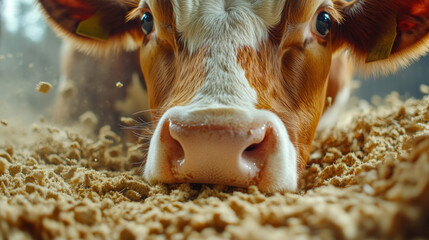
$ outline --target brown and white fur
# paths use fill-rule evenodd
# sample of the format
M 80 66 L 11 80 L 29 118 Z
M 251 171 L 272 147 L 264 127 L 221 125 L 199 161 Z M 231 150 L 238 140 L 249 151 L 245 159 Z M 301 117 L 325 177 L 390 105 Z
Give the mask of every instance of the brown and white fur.
M 325 108 L 327 96 L 334 99 L 334 105 L 346 90 L 354 68 L 369 72 L 391 72 L 427 53 L 429 44 L 429 0 L 357 0 L 350 2 L 335 0 L 159 0 L 39 0 L 55 29 L 64 37 L 71 40 L 75 46 L 84 51 L 95 52 L 108 51 L 115 48 L 140 49 L 140 64 L 146 83 L 150 108 L 156 110 L 152 116 L 155 123 L 143 176 L 150 182 L 189 182 L 223 184 L 244 187 L 255 184 L 264 192 L 293 191 L 297 188 L 297 179 L 305 166 L 316 130 Z M 365 64 L 365 60 L 389 24 L 396 24 L 398 32 L 389 59 Z M 104 41 L 82 37 L 75 33 L 77 24 L 96 13 L 104 14 L 100 24 L 110 29 L 110 40 Z M 329 12 L 332 22 L 330 32 L 325 36 L 319 35 L 314 26 L 321 11 Z M 148 12 L 154 16 L 154 27 L 152 32 L 146 35 L 140 30 L 140 17 Z

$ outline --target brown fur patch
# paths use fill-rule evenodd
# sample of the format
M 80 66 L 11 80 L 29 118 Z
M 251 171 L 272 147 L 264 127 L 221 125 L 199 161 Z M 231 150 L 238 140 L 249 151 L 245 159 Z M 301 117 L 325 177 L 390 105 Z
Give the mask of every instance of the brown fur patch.
M 244 48 L 239 50 L 238 55 L 238 62 L 246 72 L 246 76 L 250 84 L 256 91 L 258 95 L 258 108 L 271 111 L 278 115 L 285 125 L 291 141 L 294 145 L 298 153 L 298 171 L 301 172 L 305 167 L 318 122 L 323 110 L 325 99 L 327 81 L 326 81 L 329 70 L 329 64 L 320 64 L 319 62 L 312 60 L 312 51 L 302 48 L 293 48 L 286 51 L 281 51 L 279 46 L 261 44 L 258 52 L 250 48 Z M 325 58 L 330 61 L 329 53 Z
M 143 73 L 145 77 L 149 95 L 149 102 L 151 109 L 156 109 L 156 112 L 153 112 L 153 117 L 156 121 L 165 111 L 174 106 L 183 106 L 190 102 L 204 82 L 206 76 L 204 60 L 206 57 L 206 53 L 203 49 L 191 56 L 185 51 L 178 53 L 177 58 L 174 58 L 175 52 L 171 48 L 159 44 L 148 52 L 143 50 L 141 56 L 141 62 Z

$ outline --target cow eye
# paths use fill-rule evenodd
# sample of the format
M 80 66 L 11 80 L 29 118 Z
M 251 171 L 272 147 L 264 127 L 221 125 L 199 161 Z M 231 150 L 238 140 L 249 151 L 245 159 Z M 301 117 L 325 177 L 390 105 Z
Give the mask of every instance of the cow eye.
M 316 29 L 319 34 L 323 37 L 327 35 L 329 33 L 331 26 L 331 18 L 330 14 L 325 11 L 323 11 L 319 13 L 316 20 Z
M 141 19 L 141 27 L 144 33 L 147 35 L 151 33 L 153 29 L 154 23 L 152 14 L 149 12 L 145 12 L 147 13 L 144 13 Z

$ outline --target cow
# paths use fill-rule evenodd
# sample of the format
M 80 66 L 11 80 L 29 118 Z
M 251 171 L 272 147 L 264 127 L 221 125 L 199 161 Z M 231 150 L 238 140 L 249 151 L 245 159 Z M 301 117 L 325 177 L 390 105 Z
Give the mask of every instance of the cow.
M 148 122 L 150 118 L 147 113 L 141 111 L 148 108 L 146 98 L 146 89 L 139 62 L 139 51 L 119 51 L 105 55 L 92 55 L 86 54 L 78 50 L 69 41 L 64 41 L 61 48 L 60 80 L 57 94 L 55 98 L 53 110 L 53 119 L 56 123 L 63 124 L 70 124 L 81 118 L 88 112 L 93 112 L 97 118 L 95 130 L 105 125 L 110 125 L 115 132 L 124 133 L 121 135 L 128 139 L 134 139 L 131 131 L 120 131 L 127 127 L 120 120 L 122 116 L 132 116 L 138 122 Z
M 332 119 L 326 99 L 333 99 L 333 106 L 347 99 L 349 83 L 354 68 L 368 74 L 389 73 L 407 65 L 427 53 L 429 44 L 429 0 L 356 0 L 349 2 L 338 0 L 38 0 L 54 30 L 82 51 L 103 55 L 116 50 L 139 50 L 141 70 L 145 80 L 154 125 L 143 176 L 148 182 L 221 184 L 242 187 L 254 185 L 266 193 L 296 191 L 299 175 L 305 168 L 315 133 L 321 118 Z

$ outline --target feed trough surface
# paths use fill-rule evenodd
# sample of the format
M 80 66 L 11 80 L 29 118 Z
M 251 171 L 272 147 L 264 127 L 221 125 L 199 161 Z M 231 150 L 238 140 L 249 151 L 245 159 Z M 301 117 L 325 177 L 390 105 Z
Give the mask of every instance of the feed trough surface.
M 83 239 L 251 239 L 319 238 L 326 239 L 402 238 L 427 237 L 429 218 L 429 96 L 416 100 L 400 101 L 394 93 L 386 97 L 384 107 L 370 108 L 351 114 L 352 120 L 350 124 L 319 132 L 315 140 L 308 165 L 300 181 L 300 187 L 298 193 L 287 193 L 263 194 L 254 186 L 245 189 L 200 184 L 148 185 L 142 178 L 139 166 L 142 155 L 137 145 L 120 143 L 120 138 L 107 127 L 102 128 L 97 138 L 91 138 L 72 129 L 54 126 L 42 120 L 29 127 L 2 119 L 0 130 L 0 239 L 50 239 L 54 238 Z

